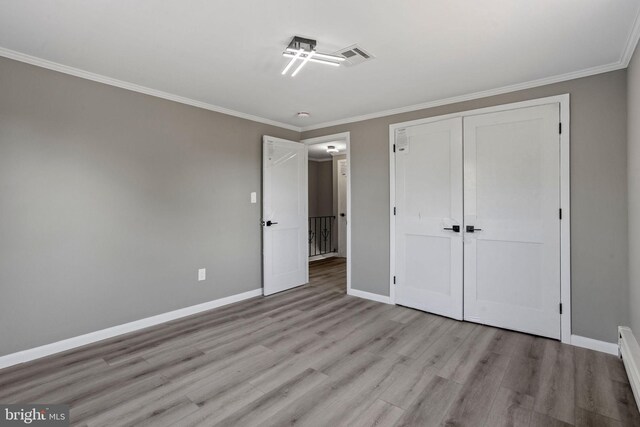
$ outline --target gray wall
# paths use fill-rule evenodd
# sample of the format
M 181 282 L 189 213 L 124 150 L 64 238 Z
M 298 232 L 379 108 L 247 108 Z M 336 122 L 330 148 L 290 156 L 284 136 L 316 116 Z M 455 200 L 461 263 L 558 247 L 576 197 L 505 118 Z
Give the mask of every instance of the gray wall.
M 309 217 L 319 216 L 317 214 L 318 209 L 317 206 L 318 196 L 317 198 L 318 176 L 318 166 L 319 162 L 312 161 L 308 161 L 308 213 Z
M 0 295 L 0 356 L 187 306 L 255 289 L 261 284 L 260 204 L 249 204 L 249 192 L 261 190 L 261 135 L 298 140 L 298 133 L 151 97 L 0 58 Z M 353 288 L 388 296 L 389 250 L 388 126 L 392 123 L 564 93 L 572 93 L 572 215 L 573 333 L 614 342 L 616 325 L 629 323 L 627 214 L 626 71 L 619 71 L 503 95 L 307 132 L 303 138 L 350 131 L 352 155 Z M 636 56 L 630 71 L 629 181 L 632 191 L 630 211 L 632 231 L 631 260 L 638 260 L 639 128 L 630 118 L 638 117 L 639 73 Z M 632 306 L 640 307 L 638 262 L 631 263 Z M 208 268 L 208 281 L 196 282 L 196 269 Z M 634 309 L 632 326 L 639 331 L 638 311 Z
M 326 162 L 318 162 L 318 193 L 317 195 L 318 211 L 319 216 L 331 216 L 333 213 L 333 187 L 332 164 L 331 160 Z
M 298 133 L 152 97 L 0 58 L 0 356 L 176 309 L 259 288 L 261 284 L 261 253 L 260 204 L 250 204 L 250 191 L 261 192 L 261 138 L 263 134 L 298 140 Z M 207 281 L 197 282 L 197 268 L 207 267 Z
M 640 342 L 640 52 L 637 48 L 628 70 L 628 179 L 629 201 L 629 254 L 630 308 L 631 326 L 636 337 Z
M 320 216 L 328 216 L 332 215 L 333 209 L 333 195 L 332 172 L 332 162 L 328 161 L 324 162 L 309 161 L 308 176 L 309 217 Z
M 616 341 L 616 329 L 618 325 L 627 323 L 629 318 L 628 290 L 627 225 L 626 69 L 566 82 L 460 103 L 305 132 L 301 135 L 303 139 L 347 131 L 351 132 L 352 235 L 352 286 L 356 289 L 383 295 L 389 295 L 389 175 L 388 136 L 390 124 L 416 119 L 566 93 L 571 93 L 571 118 L 572 282 L 573 334 L 611 342 Z

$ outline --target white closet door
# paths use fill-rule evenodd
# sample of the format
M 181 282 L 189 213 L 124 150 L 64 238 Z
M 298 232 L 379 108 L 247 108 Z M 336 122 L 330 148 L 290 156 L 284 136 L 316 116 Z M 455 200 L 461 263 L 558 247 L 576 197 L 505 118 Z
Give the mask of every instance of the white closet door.
M 465 213 L 464 284 L 464 320 L 506 328 L 553 338 L 560 338 L 560 270 L 559 171 L 560 167 L 559 104 L 548 105 L 474 116 L 464 117 L 464 203 Z M 470 232 L 469 227 L 475 227 L 476 231 Z
M 455 118 L 397 130 L 395 139 L 396 147 L 395 159 L 396 163 L 396 303 L 457 319 L 462 319 L 462 291 L 463 255 L 461 226 L 462 222 L 462 118 Z

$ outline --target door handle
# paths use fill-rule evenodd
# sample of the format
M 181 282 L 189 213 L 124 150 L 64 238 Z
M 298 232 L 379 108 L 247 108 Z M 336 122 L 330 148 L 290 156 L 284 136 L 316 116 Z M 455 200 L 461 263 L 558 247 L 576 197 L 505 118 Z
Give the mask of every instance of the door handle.
M 278 224 L 277 222 L 273 222 L 270 220 L 269 219 L 266 223 L 266 226 L 270 226 Z
M 478 228 L 476 228 L 472 225 L 467 225 L 466 228 L 466 232 L 470 233 L 474 233 L 476 231 L 482 231 L 482 229 Z
M 460 226 L 458 225 L 453 225 L 452 227 L 448 228 L 444 228 L 444 230 L 451 230 L 457 233 L 458 232 L 460 232 Z

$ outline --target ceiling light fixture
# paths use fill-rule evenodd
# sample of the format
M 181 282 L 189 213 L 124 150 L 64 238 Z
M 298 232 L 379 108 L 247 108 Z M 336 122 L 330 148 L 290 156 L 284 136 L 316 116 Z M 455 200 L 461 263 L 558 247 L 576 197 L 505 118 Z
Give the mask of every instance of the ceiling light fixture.
M 292 40 L 283 53 L 283 56 L 292 59 L 290 61 L 282 72 L 284 76 L 299 59 L 301 62 L 291 75 L 293 77 L 298 74 L 303 67 L 309 62 L 319 63 L 334 66 L 339 66 L 341 62 L 345 60 L 345 58 L 327 54 L 318 53 L 316 50 L 316 40 L 308 39 L 296 36 Z
M 301 111 L 302 112 L 298 112 L 297 115 L 298 118 L 306 118 L 310 117 L 310 113 L 309 112 Z
M 293 77 L 297 75 L 298 73 L 311 58 L 314 54 L 314 53 L 312 50 L 311 52 L 307 54 L 300 64 L 291 75 L 291 77 Z
M 313 58 L 309 58 L 309 62 L 319 63 L 327 65 L 336 66 L 340 66 L 340 63 L 334 62 L 330 62 L 325 60 Z M 284 52 L 286 53 L 283 53 L 283 56 L 289 58 L 293 58 L 297 56 L 288 52 Z M 287 73 L 283 71 L 283 75 Z M 317 57 L 317 54 L 313 55 Z
M 329 153 L 334 154 L 334 153 L 338 153 L 339 151 L 335 146 L 329 145 L 326 150 L 328 154 Z
M 297 51 L 295 55 L 291 55 L 292 59 L 291 60 L 282 72 L 282 75 L 285 75 L 292 66 L 300 56 L 303 52 L 303 50 L 301 49 Z

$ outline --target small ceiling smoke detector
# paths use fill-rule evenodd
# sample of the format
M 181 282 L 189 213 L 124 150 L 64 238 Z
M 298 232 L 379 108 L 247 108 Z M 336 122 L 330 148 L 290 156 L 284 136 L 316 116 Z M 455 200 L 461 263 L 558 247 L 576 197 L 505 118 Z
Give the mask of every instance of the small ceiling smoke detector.
M 295 36 L 282 54 L 285 57 L 290 58 L 289 62 L 282 72 L 282 76 L 286 74 L 299 59 L 300 62 L 290 76 L 293 77 L 309 62 L 319 63 L 334 66 L 339 66 L 341 62 L 346 60 L 346 58 L 342 56 L 323 54 L 316 51 L 316 40 Z
M 302 112 L 298 112 L 297 115 L 298 118 L 306 118 L 310 117 L 311 114 L 308 112 L 304 112 L 304 111 Z
M 338 153 L 339 151 L 335 146 L 331 145 L 329 145 L 326 150 L 328 154 L 329 153 L 334 154 L 334 153 Z

